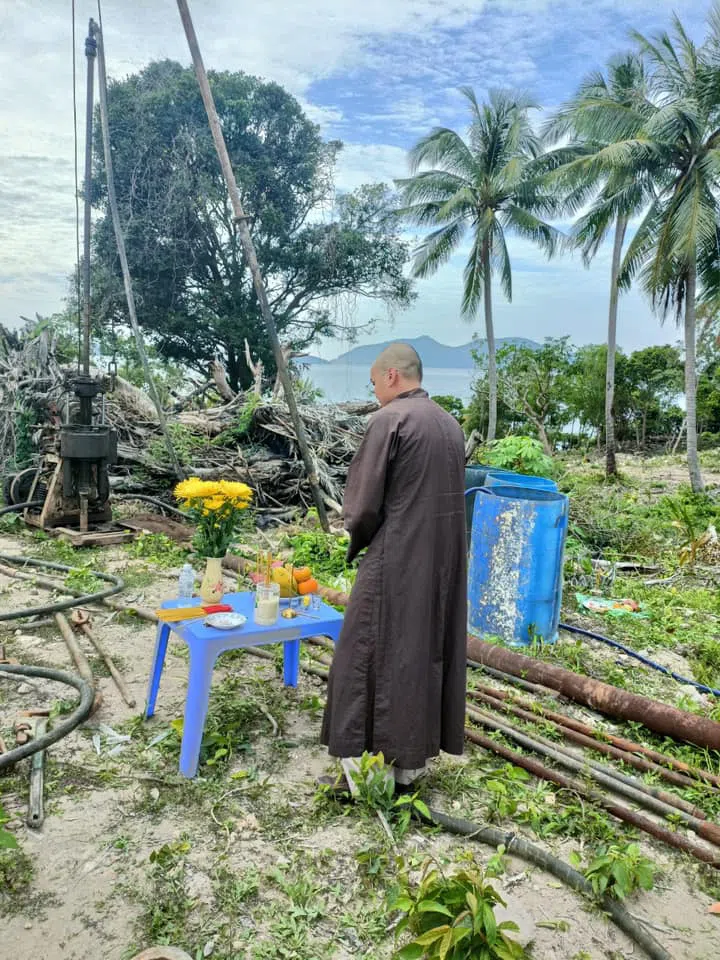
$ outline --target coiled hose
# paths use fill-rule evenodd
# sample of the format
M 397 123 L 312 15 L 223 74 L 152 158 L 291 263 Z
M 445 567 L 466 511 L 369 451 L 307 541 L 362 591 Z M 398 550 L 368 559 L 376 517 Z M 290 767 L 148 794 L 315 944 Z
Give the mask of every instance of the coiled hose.
M 429 823 L 442 827 L 446 831 L 495 848 L 502 844 L 508 853 L 514 854 L 551 874 L 579 893 L 594 899 L 593 887 L 579 872 L 552 854 L 512 833 L 507 833 L 496 827 L 482 826 L 467 820 L 451 817 L 444 813 L 430 809 L 431 819 Z M 649 931 L 618 902 L 607 897 L 602 900 L 602 908 L 611 918 L 613 922 L 653 960 L 672 960 L 671 956 Z
M 60 740 L 71 732 L 88 717 L 93 706 L 95 694 L 91 685 L 79 676 L 63 671 L 39 666 L 0 664 L 0 673 L 51 680 L 74 687 L 80 692 L 80 701 L 73 713 L 40 738 L 0 755 L 0 770 L 10 766 Z M 89 605 L 121 592 L 125 586 L 121 578 L 92 570 L 92 575 L 110 584 L 108 589 L 91 594 L 75 595 L 70 599 L 40 606 L 0 613 L 0 621 L 6 621 L 44 614 L 60 612 L 76 606 Z M 39 559 L 0 554 L 0 561 L 19 568 L 27 566 L 69 573 L 74 569 L 68 566 Z M 0 516 L 37 506 L 42 506 L 42 502 L 30 501 L 0 509 Z
M 79 676 L 60 670 L 36 666 L 0 664 L 0 673 L 4 673 L 59 682 L 75 688 L 80 694 L 80 702 L 72 713 L 44 735 L 6 753 L 0 754 L 0 770 L 10 766 L 27 757 L 50 746 L 70 733 L 89 716 L 94 702 L 95 693 L 91 685 Z

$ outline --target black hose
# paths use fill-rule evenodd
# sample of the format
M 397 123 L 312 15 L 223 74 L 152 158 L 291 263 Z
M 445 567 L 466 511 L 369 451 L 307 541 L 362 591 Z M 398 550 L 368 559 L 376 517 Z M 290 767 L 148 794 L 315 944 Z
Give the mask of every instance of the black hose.
M 595 899 L 591 884 L 576 870 L 552 854 L 512 833 L 507 833 L 496 827 L 482 826 L 467 820 L 455 818 L 430 808 L 431 823 L 451 833 L 463 836 L 494 848 L 503 845 L 509 854 L 514 854 L 548 872 L 579 893 Z M 643 949 L 651 960 L 673 960 L 668 952 L 639 921 L 634 918 L 621 904 L 607 896 L 601 902 L 602 908 L 611 918 L 618 928 Z
M 713 688 L 681 675 L 644 656 L 626 645 L 605 636 L 586 629 L 566 624 L 560 622 L 559 629 L 598 641 L 619 650 L 649 667 L 670 677 L 677 682 L 693 687 L 701 692 L 720 698 L 720 690 Z
M 0 516 L 13 512 L 18 512 L 29 508 L 40 507 L 44 506 L 44 501 L 30 501 L 22 503 L 6 506 L 0 509 Z
M 113 575 L 95 571 L 91 571 L 91 575 L 113 585 L 105 590 L 90 594 L 83 594 L 68 588 L 64 588 L 67 593 L 74 594 L 72 599 L 39 606 L 4 613 L 0 613 L 0 621 L 4 621 L 59 612 L 78 606 L 86 606 L 103 600 L 122 591 L 125 587 L 122 579 Z M 73 571 L 73 567 L 33 558 L 29 558 L 13 555 L 0 554 L 0 561 L 20 567 L 27 566 L 37 567 L 69 573 Z
M 27 757 L 50 746 L 70 733 L 89 716 L 93 706 L 95 693 L 91 685 L 79 676 L 60 670 L 36 666 L 0 664 L 0 672 L 32 678 L 39 678 L 58 682 L 74 687 L 80 692 L 80 702 L 73 712 L 50 731 L 39 738 L 5 753 L 0 754 L 0 770 L 10 766 Z

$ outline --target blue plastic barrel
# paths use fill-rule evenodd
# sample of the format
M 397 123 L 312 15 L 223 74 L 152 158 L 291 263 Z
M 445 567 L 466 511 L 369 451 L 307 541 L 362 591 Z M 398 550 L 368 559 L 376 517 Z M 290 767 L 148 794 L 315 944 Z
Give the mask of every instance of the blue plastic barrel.
M 556 642 L 562 598 L 563 553 L 567 531 L 568 497 L 553 491 L 507 485 L 488 487 L 466 493 L 475 493 L 468 575 L 468 630 L 478 637 L 496 637 L 513 646 L 528 646 L 535 638 L 547 643 Z
M 485 480 L 482 485 L 487 487 L 504 486 L 509 485 L 554 491 L 558 489 L 557 485 L 553 480 L 546 478 L 537 476 L 525 475 L 508 471 L 492 468 L 487 471 Z
M 487 473 L 491 468 L 485 465 L 474 465 L 465 468 L 465 491 L 484 486 Z M 468 549 L 470 548 L 473 513 L 475 494 L 466 495 L 465 507 L 466 519 L 466 532 Z

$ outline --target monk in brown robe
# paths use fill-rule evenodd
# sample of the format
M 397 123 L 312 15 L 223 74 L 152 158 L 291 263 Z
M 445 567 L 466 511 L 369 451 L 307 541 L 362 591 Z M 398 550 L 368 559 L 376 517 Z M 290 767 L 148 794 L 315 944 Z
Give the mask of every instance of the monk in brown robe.
M 457 755 L 463 752 L 466 680 L 466 551 L 464 497 L 464 437 L 458 422 L 434 402 L 422 388 L 422 363 L 411 346 L 397 343 L 384 350 L 372 366 L 371 379 L 381 409 L 370 418 L 364 439 L 351 465 L 344 500 L 344 522 L 350 537 L 348 561 L 364 551 L 331 669 L 321 739 L 332 757 L 341 758 L 347 783 L 324 777 L 320 781 L 357 794 L 358 761 L 364 752 L 381 753 L 392 768 L 398 792 L 406 792 L 440 750 Z

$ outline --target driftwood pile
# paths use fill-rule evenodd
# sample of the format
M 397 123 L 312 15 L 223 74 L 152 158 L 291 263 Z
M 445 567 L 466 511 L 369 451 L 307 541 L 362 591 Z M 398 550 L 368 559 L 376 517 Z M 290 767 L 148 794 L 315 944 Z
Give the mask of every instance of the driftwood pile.
M 172 441 L 185 472 L 206 479 L 239 479 L 254 488 L 258 509 L 281 520 L 313 505 L 287 406 L 280 398 L 267 399 L 254 393 L 234 395 L 225 381 L 222 369 L 216 362 L 206 383 L 188 383 L 188 393 L 172 398 L 167 414 Z M 31 339 L 18 339 L 0 330 L 0 462 L 3 474 L 15 468 L 19 452 L 30 440 L 35 459 L 49 446 L 59 423 L 74 417 L 76 402 L 66 383 L 76 368 L 58 362 L 53 334 L 48 329 Z M 115 387 L 95 409 L 118 431 L 118 465 L 111 470 L 111 488 L 117 492 L 164 496 L 176 481 L 162 438 L 155 409 L 147 394 L 118 376 Z M 348 468 L 362 438 L 368 416 L 375 408 L 374 404 L 322 405 L 298 402 L 316 462 L 318 478 L 328 508 L 339 511 Z

